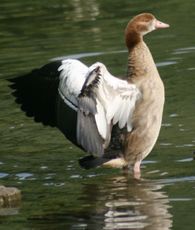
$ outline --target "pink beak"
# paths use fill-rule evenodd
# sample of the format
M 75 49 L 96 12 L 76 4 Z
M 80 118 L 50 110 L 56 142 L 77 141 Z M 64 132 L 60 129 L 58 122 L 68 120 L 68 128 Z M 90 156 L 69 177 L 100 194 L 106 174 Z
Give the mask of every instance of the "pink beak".
M 155 23 L 155 27 L 156 29 L 167 28 L 169 27 L 169 24 L 164 23 L 158 20 L 156 20 Z

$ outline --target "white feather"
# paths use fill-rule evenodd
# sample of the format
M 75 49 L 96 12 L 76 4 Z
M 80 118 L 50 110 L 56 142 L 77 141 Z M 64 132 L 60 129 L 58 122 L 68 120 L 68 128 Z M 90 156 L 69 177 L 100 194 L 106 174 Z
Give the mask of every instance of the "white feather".
M 106 127 L 109 127 L 112 120 L 112 124 L 116 124 L 118 121 L 119 127 L 119 128 L 123 128 L 127 125 L 128 130 L 131 130 L 131 120 L 132 114 L 134 110 L 136 101 L 138 100 L 140 96 L 140 92 L 134 84 L 129 84 L 127 81 L 119 79 L 111 75 L 107 70 L 105 66 L 101 63 L 96 63 L 90 67 L 92 69 L 98 66 L 100 67 L 101 74 L 102 78 L 99 86 L 96 91 L 97 97 L 100 101 L 104 107 L 106 113 L 106 117 L 108 126 Z
M 79 95 L 86 78 L 86 76 L 88 72 L 88 67 L 79 61 L 77 60 L 72 59 L 69 59 L 62 61 L 62 65 L 58 68 L 58 71 L 61 71 L 60 76 L 60 81 L 58 91 L 59 89 L 59 93 L 67 105 L 68 105 L 73 108 L 74 106 L 78 106 L 77 99 L 78 95 Z
M 95 101 L 97 102 L 97 115 L 96 113 L 95 118 L 98 130 L 101 136 L 104 140 L 107 139 L 108 133 L 108 129 L 107 124 L 108 126 L 107 122 L 104 109 L 100 102 L 98 101 L 100 100 Z
M 111 126 L 118 123 L 120 129 L 126 126 L 128 131 L 130 132 L 132 128 L 132 115 L 135 107 L 136 101 L 140 98 L 140 93 L 137 87 L 133 84 L 129 84 L 127 81 L 119 79 L 111 75 L 103 64 L 98 62 L 89 67 L 89 68 L 78 60 L 69 59 L 62 61 L 62 65 L 61 65 L 58 70 L 61 71 L 60 78 L 59 89 L 59 94 L 66 104 L 75 110 L 77 110 L 78 104 L 78 96 L 80 93 L 86 79 L 90 72 L 94 70 L 96 67 L 100 67 L 100 72 L 99 81 L 96 87 L 93 88 L 94 93 L 97 112 L 94 116 L 98 132 L 105 141 L 105 143 L 109 143 L 110 139 L 111 131 Z

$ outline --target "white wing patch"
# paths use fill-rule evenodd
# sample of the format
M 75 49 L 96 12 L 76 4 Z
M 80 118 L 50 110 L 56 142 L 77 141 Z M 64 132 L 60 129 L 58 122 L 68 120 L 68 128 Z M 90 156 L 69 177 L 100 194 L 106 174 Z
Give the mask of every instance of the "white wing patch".
M 58 90 L 60 95 L 63 99 L 66 104 L 72 108 L 72 109 L 77 110 L 78 103 L 77 102 L 77 98 L 80 93 L 81 90 L 86 78 L 86 76 L 88 72 L 88 67 L 79 61 L 74 59 L 69 59 L 62 61 L 62 65 L 58 68 L 58 71 L 61 71 L 60 77 L 60 81 Z
M 93 154 L 103 155 L 102 149 L 105 149 L 109 144 L 111 136 L 112 126 L 118 123 L 119 128 L 123 128 L 126 127 L 129 133 L 132 129 L 132 115 L 137 101 L 140 97 L 141 94 L 137 87 L 133 84 L 129 84 L 127 81 L 119 79 L 111 75 L 102 63 L 96 63 L 89 67 L 89 68 L 78 60 L 68 59 L 63 61 L 58 70 L 61 71 L 59 87 L 58 91 L 65 103 L 73 109 L 77 111 L 77 137 L 78 143 L 80 143 L 86 151 L 94 151 Z M 91 112 L 90 108 L 91 104 L 95 108 Z M 98 129 L 94 131 L 94 126 Z M 93 129 L 93 130 L 85 130 L 87 129 Z
M 140 97 L 140 92 L 134 84 L 130 84 L 126 81 L 117 78 L 111 75 L 107 70 L 105 66 L 101 63 L 96 63 L 90 67 L 90 70 L 100 65 L 101 78 L 100 82 L 98 86 L 95 91 L 96 91 L 97 98 L 101 103 L 103 107 L 102 112 L 102 120 L 104 114 L 104 121 L 101 122 L 102 126 L 105 122 L 107 124 L 103 129 L 99 123 L 97 126 L 100 134 L 105 140 L 105 137 L 109 139 L 110 138 L 111 126 L 117 124 L 118 122 L 119 128 L 127 127 L 127 131 L 130 132 L 132 128 L 131 122 L 131 118 L 137 101 Z M 98 123 L 99 119 L 99 115 L 96 115 L 96 122 Z

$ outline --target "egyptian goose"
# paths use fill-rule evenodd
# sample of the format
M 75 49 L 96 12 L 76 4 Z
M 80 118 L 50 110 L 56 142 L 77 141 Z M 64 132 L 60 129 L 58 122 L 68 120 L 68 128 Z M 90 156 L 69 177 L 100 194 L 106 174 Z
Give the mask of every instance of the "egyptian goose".
M 104 64 L 98 62 L 88 67 L 79 61 L 72 59 L 64 60 L 58 70 L 60 71 L 59 95 L 63 99 L 64 103 L 77 112 L 77 121 L 76 132 L 78 144 L 87 152 L 92 155 L 80 160 L 80 164 L 86 168 L 95 167 L 101 165 L 126 168 L 132 168 L 135 178 L 140 177 L 140 166 L 141 162 L 151 151 L 158 137 L 161 125 L 164 102 L 164 86 L 156 67 L 149 49 L 143 40 L 144 35 L 156 29 L 165 28 L 169 27 L 169 25 L 159 21 L 151 13 L 144 13 L 136 16 L 128 23 L 125 32 L 125 41 L 129 52 L 127 74 L 126 80 L 122 80 L 115 77 L 109 72 Z M 115 152 L 113 147 L 109 147 L 117 142 L 120 149 Z M 117 134 L 113 139 L 112 135 L 113 127 L 117 127 Z

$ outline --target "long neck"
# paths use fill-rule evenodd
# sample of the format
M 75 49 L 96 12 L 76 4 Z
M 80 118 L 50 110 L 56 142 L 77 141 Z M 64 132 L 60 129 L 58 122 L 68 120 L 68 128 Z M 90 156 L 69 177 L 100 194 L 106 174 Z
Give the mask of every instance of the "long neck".
M 127 76 L 127 80 L 130 82 L 134 82 L 134 80 L 143 79 L 143 77 L 146 77 L 152 74 L 149 73 L 155 73 L 155 75 L 158 74 L 154 61 L 149 49 L 142 39 L 137 44 L 129 49 L 128 63 Z
M 143 40 L 143 38 L 140 34 L 136 32 L 135 28 L 128 25 L 125 31 L 125 35 L 126 43 L 127 48 L 130 50 Z

